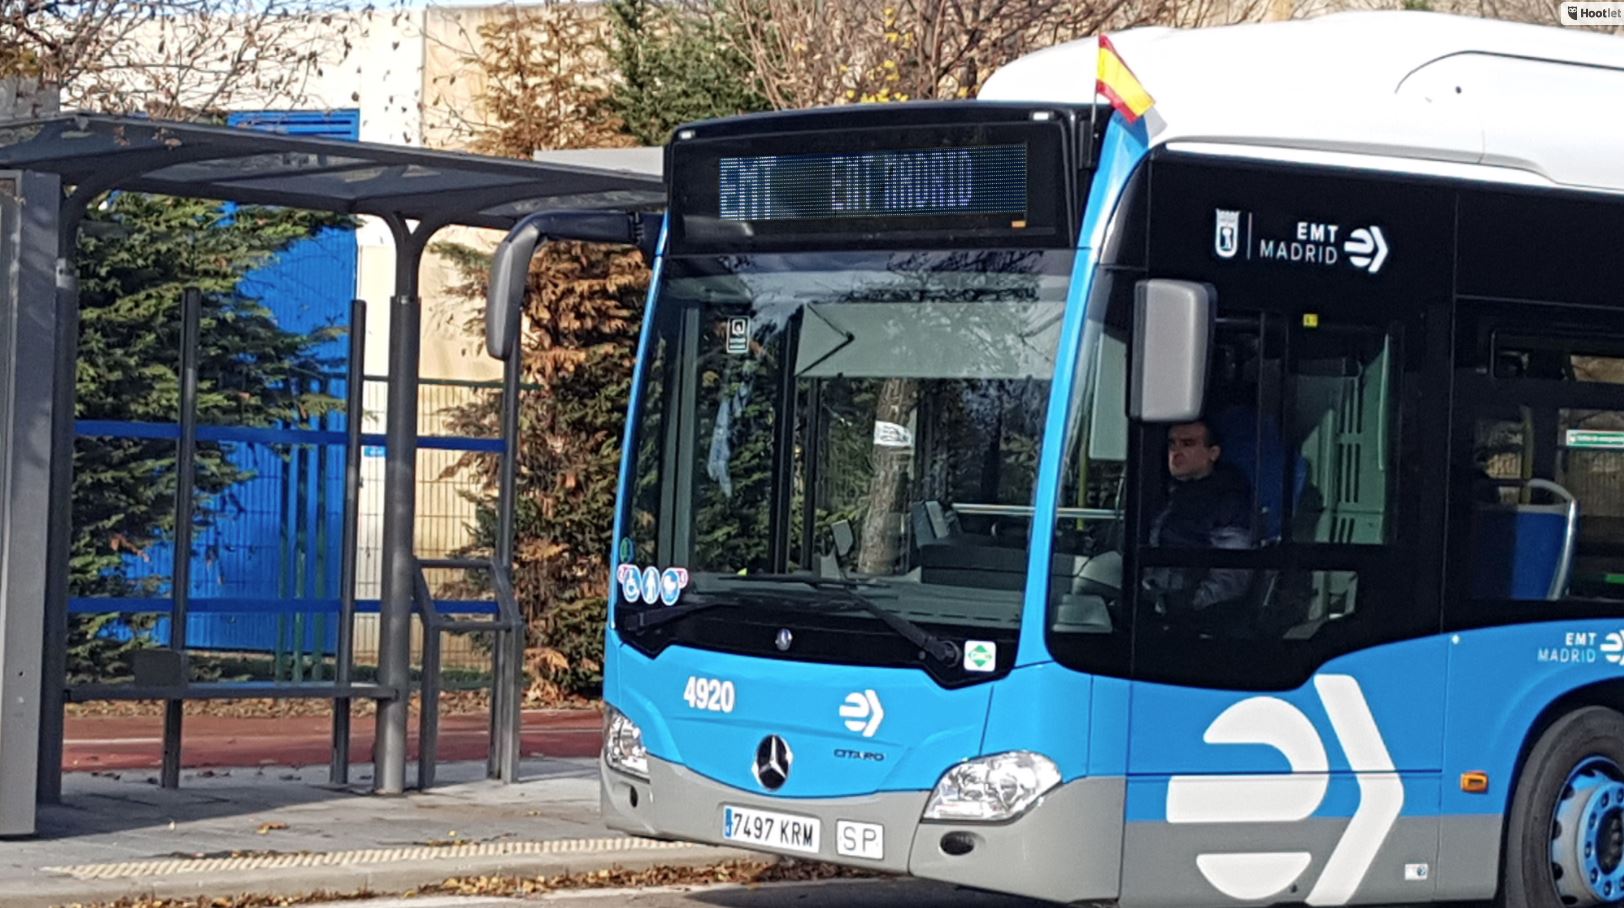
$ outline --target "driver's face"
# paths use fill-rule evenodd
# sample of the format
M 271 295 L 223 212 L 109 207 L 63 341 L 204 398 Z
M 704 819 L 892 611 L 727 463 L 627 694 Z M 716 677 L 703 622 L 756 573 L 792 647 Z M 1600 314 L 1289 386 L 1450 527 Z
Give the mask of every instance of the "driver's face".
M 1210 475 L 1221 454 L 1219 446 L 1210 444 L 1207 428 L 1202 422 L 1173 425 L 1168 432 L 1168 462 L 1170 475 L 1176 480 L 1183 481 L 1198 480 Z

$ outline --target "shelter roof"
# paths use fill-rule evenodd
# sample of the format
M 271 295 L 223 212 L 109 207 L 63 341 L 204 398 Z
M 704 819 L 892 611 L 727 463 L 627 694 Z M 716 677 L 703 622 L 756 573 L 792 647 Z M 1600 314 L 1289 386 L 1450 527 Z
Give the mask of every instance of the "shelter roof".
M 106 185 L 124 190 L 260 204 L 507 229 L 526 214 L 545 209 L 584 208 L 650 210 L 664 207 L 665 191 L 659 176 L 613 167 L 596 167 L 578 163 L 526 161 L 392 145 L 295 136 L 240 128 L 83 113 L 73 113 L 26 120 L 0 121 L 0 168 L 57 173 L 65 185 Z

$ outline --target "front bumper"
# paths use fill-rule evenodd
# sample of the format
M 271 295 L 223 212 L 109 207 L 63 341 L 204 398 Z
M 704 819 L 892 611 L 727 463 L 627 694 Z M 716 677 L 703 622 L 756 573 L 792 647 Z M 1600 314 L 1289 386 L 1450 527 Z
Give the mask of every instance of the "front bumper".
M 1003 824 L 969 824 L 920 820 L 930 792 L 883 792 L 865 796 L 821 799 L 767 797 L 720 784 L 681 766 L 650 756 L 648 782 L 611 770 L 600 760 L 600 789 L 603 817 L 609 827 L 642 835 L 740 847 L 961 884 L 984 889 L 1061 902 L 1116 900 L 1119 893 L 1125 788 L 1123 778 L 1079 779 L 1052 790 L 1022 816 Z M 724 805 L 795 814 L 820 820 L 823 831 L 817 856 L 750 846 L 722 838 Z M 884 829 L 883 858 L 871 860 L 837 854 L 836 823 L 843 820 L 882 825 Z M 943 839 L 951 835 L 955 853 L 944 850 Z

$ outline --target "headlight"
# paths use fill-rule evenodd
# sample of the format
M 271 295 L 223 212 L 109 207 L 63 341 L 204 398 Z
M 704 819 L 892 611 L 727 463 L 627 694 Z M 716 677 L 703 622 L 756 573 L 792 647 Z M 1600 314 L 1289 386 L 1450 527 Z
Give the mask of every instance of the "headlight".
M 608 707 L 605 716 L 603 750 L 609 767 L 644 779 L 648 778 L 647 750 L 644 745 L 641 728 L 614 707 Z
M 1043 795 L 1060 783 L 1060 772 L 1051 760 L 1039 754 L 1023 751 L 1014 751 L 966 761 L 950 769 L 937 784 L 925 808 L 924 819 L 977 822 L 1003 821 L 1015 818 L 1027 810 Z

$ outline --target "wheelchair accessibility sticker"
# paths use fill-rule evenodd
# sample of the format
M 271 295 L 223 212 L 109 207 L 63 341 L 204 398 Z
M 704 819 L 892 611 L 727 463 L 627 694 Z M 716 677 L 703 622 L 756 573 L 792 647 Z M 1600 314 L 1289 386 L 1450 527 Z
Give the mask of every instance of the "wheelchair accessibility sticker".
M 1306 715 L 1297 707 L 1277 697 L 1257 696 L 1234 703 L 1211 722 L 1204 735 L 1206 744 L 1264 745 L 1276 750 L 1289 762 L 1289 775 L 1175 775 L 1169 782 L 1166 811 L 1169 824 L 1289 823 L 1309 819 L 1324 801 L 1329 785 L 1329 765 L 1324 742 Z M 1344 905 L 1353 897 L 1402 809 L 1405 791 L 1357 679 L 1347 675 L 1322 675 L 1313 682 L 1358 784 L 1361 801 L 1305 902 L 1311 905 Z M 1313 856 L 1307 851 L 1201 853 L 1196 857 L 1198 870 L 1215 889 L 1235 899 L 1258 900 L 1277 896 L 1293 884 L 1308 866 Z
M 636 564 L 619 564 L 617 580 L 623 595 L 628 602 L 635 604 L 645 602 L 651 605 L 659 603 L 667 606 L 676 605 L 689 582 L 689 574 L 686 569 L 674 567 L 661 571 L 653 566 L 639 568 Z

